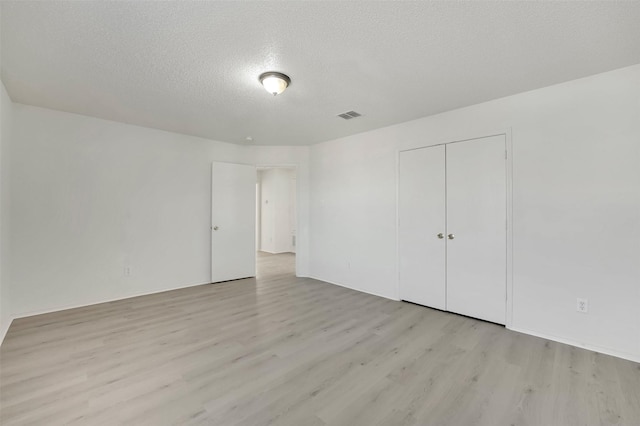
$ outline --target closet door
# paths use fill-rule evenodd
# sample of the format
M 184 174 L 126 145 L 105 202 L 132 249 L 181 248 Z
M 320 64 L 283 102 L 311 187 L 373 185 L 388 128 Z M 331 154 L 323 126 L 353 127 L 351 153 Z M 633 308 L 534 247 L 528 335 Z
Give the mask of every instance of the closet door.
M 502 135 L 449 144 L 446 148 L 447 212 L 447 310 L 505 325 L 506 315 L 506 183 L 505 136 Z
M 445 253 L 446 245 L 444 237 L 445 229 L 445 146 L 437 146 L 400 152 L 399 179 L 399 265 L 400 299 L 444 310 L 446 306 L 445 295 Z

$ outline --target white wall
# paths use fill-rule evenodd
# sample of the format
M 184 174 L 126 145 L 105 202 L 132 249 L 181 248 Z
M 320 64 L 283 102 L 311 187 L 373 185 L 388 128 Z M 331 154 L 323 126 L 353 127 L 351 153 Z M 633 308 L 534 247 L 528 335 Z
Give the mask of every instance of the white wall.
M 394 299 L 398 298 L 396 227 L 396 190 L 397 154 L 400 150 L 490 134 L 498 130 L 512 129 L 513 151 L 513 316 L 510 328 L 640 361 L 640 214 L 640 65 L 606 73 L 312 146 L 311 153 L 311 251 L 310 276 Z M 576 313 L 576 297 L 589 298 L 589 314 Z
M 272 168 L 261 171 L 259 175 L 261 191 L 260 198 L 260 209 L 261 221 L 260 232 L 261 236 L 260 249 L 270 253 L 282 253 L 294 251 L 292 240 L 295 219 L 292 215 L 291 205 L 294 201 L 292 197 L 292 187 L 295 183 L 295 169 Z
M 210 282 L 210 173 L 212 160 L 254 164 L 259 157 L 272 161 L 297 163 L 298 159 L 308 157 L 308 149 L 264 148 L 245 147 L 14 103 L 14 150 L 11 157 L 12 201 L 11 205 L 13 241 L 10 255 L 14 313 L 19 316 Z M 125 267 L 131 267 L 131 276 L 125 276 Z
M 6 91 L 4 84 L 0 82 L 0 201 L 0 343 L 2 342 L 11 322 L 14 307 L 11 301 L 11 294 L 9 288 L 10 283 L 9 276 L 9 245 L 10 241 L 9 210 L 9 158 L 13 108 L 13 104 Z
M 262 214 L 261 207 L 261 194 L 262 190 L 261 185 L 261 178 L 262 170 L 257 169 L 256 192 L 256 224 L 255 247 L 257 252 L 261 249 L 261 237 L 262 233 L 261 224 L 261 218 Z
M 260 240 L 259 247 L 260 251 L 273 252 L 274 224 L 274 211 L 273 206 L 274 202 L 273 198 L 275 174 L 270 170 L 259 170 L 258 177 L 260 190 L 259 205 L 258 207 L 260 215 L 259 240 Z

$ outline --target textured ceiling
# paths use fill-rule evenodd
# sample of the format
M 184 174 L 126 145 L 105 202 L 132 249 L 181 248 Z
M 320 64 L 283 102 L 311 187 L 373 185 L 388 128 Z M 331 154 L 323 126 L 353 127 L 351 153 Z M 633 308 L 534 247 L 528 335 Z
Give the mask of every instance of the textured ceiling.
M 3 1 L 1 8 L 2 78 L 13 101 L 235 143 L 263 145 L 308 145 L 605 71 L 640 63 L 640 2 L 183 2 L 139 2 Z M 271 70 L 286 72 L 293 81 L 286 93 L 273 98 L 258 84 L 258 74 Z M 352 109 L 364 116 L 346 121 L 335 116 Z

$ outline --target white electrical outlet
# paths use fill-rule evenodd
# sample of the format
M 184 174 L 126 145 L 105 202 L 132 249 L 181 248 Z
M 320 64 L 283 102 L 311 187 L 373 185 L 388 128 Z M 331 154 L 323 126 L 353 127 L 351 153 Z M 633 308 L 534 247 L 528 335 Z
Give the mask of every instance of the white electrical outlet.
M 576 306 L 577 311 L 583 313 L 587 313 L 588 311 L 588 299 L 582 298 L 577 298 L 577 308 Z
M 124 271 L 124 276 L 128 277 L 131 276 L 131 267 L 129 266 L 125 266 Z

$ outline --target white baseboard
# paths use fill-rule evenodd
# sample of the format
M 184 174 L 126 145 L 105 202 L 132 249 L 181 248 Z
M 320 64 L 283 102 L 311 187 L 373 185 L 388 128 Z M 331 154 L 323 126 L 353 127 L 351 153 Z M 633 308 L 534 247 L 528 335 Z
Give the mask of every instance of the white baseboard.
M 574 340 L 552 335 L 532 331 L 516 327 L 505 327 L 508 329 L 514 331 L 557 342 L 580 348 L 604 354 L 613 356 L 631 361 L 640 363 L 640 356 L 636 354 L 627 353 L 603 347 L 595 346 L 597 345 L 584 344 Z M 374 293 L 335 282 L 319 278 L 311 275 L 310 278 L 325 282 L 353 290 L 396 301 L 400 300 L 383 295 Z
M 161 293 L 186 288 L 209 284 L 211 283 L 201 283 L 183 286 L 154 291 L 134 294 L 120 297 L 64 306 L 41 310 L 27 312 L 11 316 L 6 324 L 0 328 L 0 345 L 2 344 L 10 327 L 13 320 L 15 319 L 78 308 L 148 295 Z M 640 363 L 640 356 L 636 354 L 632 354 L 594 345 L 586 344 L 570 339 L 529 330 L 516 327 L 506 327 L 510 330 L 569 345 L 580 348 L 589 350 L 639 363 Z M 395 301 L 401 300 L 380 294 L 353 287 L 340 283 L 334 282 L 311 275 L 307 277 L 320 281 L 379 297 Z
M 271 251 L 263 249 L 259 250 L 258 251 L 271 254 L 285 254 L 289 253 L 291 254 L 295 254 L 295 252 L 291 251 Z
M 635 362 L 640 363 L 640 356 L 633 354 L 619 351 L 608 348 L 602 347 L 596 345 L 586 344 L 571 339 L 547 334 L 524 329 L 516 327 L 506 327 L 510 330 L 557 342 L 584 349 L 624 359 Z
M 400 299 L 394 298 L 384 295 L 368 291 L 353 287 L 343 284 L 331 281 L 314 276 L 313 275 L 309 275 L 308 277 L 316 280 L 325 282 L 334 285 L 364 293 L 383 298 L 395 301 L 400 301 Z
M 43 309 L 39 310 L 29 311 L 14 315 L 13 319 L 23 318 L 28 317 L 62 311 L 72 309 L 107 303 L 122 300 L 143 296 L 155 294 L 203 285 L 212 284 L 209 282 L 204 283 L 192 284 L 187 285 L 172 287 L 165 289 L 154 291 L 138 293 L 106 299 L 97 300 L 74 304 Z

